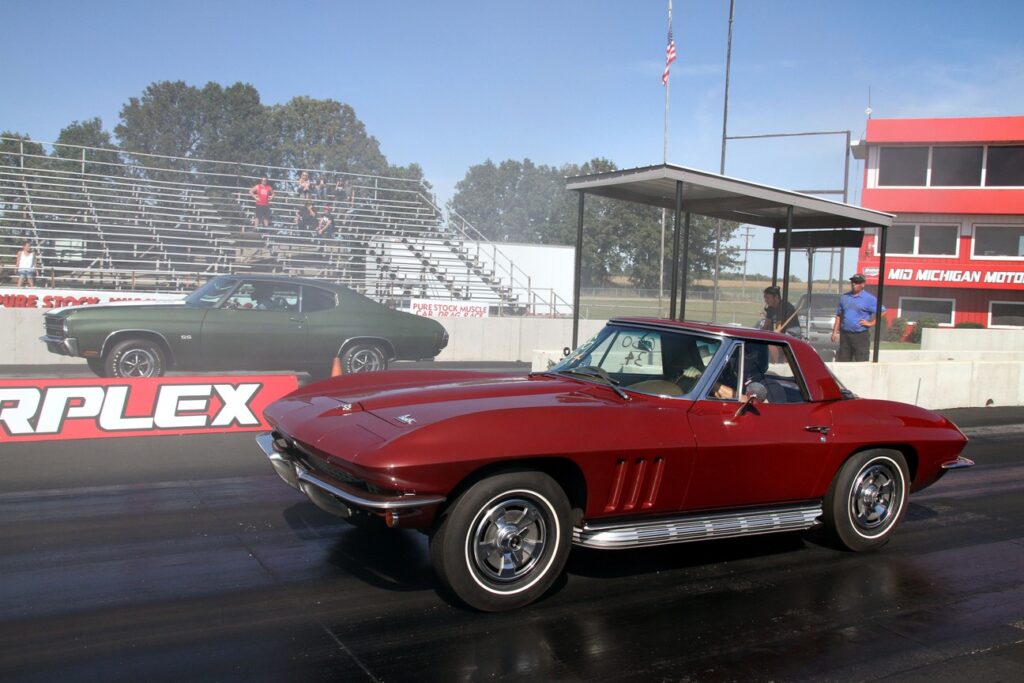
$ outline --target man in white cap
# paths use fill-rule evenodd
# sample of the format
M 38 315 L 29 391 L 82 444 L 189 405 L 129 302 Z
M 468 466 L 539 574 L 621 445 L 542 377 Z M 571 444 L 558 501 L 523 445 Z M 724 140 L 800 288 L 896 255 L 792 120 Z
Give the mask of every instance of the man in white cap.
M 837 307 L 835 320 L 831 337 L 832 343 L 839 339 L 839 347 L 835 361 L 842 362 L 856 361 L 863 362 L 869 361 L 870 336 L 867 332 L 878 323 L 875 318 L 877 298 L 864 289 L 866 280 L 863 274 L 857 273 L 850 277 L 851 290 L 841 296 Z M 886 310 L 883 305 L 882 312 Z

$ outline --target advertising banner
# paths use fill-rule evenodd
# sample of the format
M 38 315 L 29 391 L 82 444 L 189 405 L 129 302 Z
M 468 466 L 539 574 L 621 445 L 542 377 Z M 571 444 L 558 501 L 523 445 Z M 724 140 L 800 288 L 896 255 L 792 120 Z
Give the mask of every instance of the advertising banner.
M 52 309 L 66 307 L 129 302 L 144 303 L 173 302 L 182 300 L 186 294 L 173 292 L 165 293 L 99 290 L 0 287 L 0 308 L 21 308 Z
M 57 440 L 156 436 L 255 431 L 269 429 L 262 412 L 268 405 L 298 387 L 295 375 L 254 375 L 250 376 L 202 376 L 138 379 L 111 379 L 89 378 L 63 379 L 0 379 L 0 443 Z
M 489 317 L 489 307 L 485 304 L 460 301 L 437 301 L 413 299 L 410 305 L 409 312 L 421 316 L 433 318 L 484 318 Z

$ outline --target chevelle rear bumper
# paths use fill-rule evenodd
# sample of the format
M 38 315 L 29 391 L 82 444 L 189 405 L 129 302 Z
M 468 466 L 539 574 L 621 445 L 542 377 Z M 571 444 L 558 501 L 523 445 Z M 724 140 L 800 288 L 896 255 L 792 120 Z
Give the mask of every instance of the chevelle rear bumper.
M 380 495 L 360 490 L 338 482 L 330 482 L 311 472 L 293 457 L 276 449 L 274 436 L 270 433 L 261 433 L 256 438 L 257 443 L 269 460 L 278 476 L 289 485 L 305 494 L 316 505 L 327 512 L 343 517 L 350 517 L 358 510 L 384 516 L 390 526 L 397 526 L 402 512 L 413 513 L 426 508 L 433 508 L 445 501 L 445 496 L 408 494 L 404 495 Z

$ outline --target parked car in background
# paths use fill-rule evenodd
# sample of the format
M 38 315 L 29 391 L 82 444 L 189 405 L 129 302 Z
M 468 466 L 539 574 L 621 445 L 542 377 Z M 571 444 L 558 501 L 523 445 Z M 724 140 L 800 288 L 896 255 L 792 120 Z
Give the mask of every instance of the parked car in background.
M 855 397 L 838 382 L 811 347 L 801 340 L 767 331 L 637 318 L 612 319 L 601 332 L 551 369 L 526 376 L 452 371 L 409 371 L 335 378 L 303 387 L 269 406 L 264 413 L 273 429 L 256 440 L 280 477 L 324 510 L 359 524 L 418 529 L 428 534 L 431 561 L 440 580 L 465 603 L 487 612 L 516 608 L 540 598 L 562 573 L 571 545 L 610 550 L 782 532 L 797 532 L 823 526 L 838 545 L 859 552 L 885 545 L 905 513 L 909 494 L 931 485 L 948 471 L 973 464 L 959 456 L 967 439 L 947 418 L 911 405 Z
M 798 316 L 804 337 L 819 353 L 827 361 L 833 361 L 838 347 L 838 342 L 832 342 L 831 337 L 837 310 L 840 294 L 833 292 L 812 292 L 809 308 L 807 294 L 802 295 L 797 304 Z
M 445 328 L 434 320 L 387 308 L 344 286 L 300 278 L 234 275 L 214 277 L 179 303 L 112 305 L 68 308 L 46 313 L 44 342 L 52 353 L 84 358 L 97 375 L 109 377 L 160 377 L 170 368 L 189 370 L 298 370 L 321 376 L 329 375 L 335 358 L 339 358 L 344 373 L 359 373 L 386 369 L 390 360 L 417 360 L 434 358 L 449 341 Z

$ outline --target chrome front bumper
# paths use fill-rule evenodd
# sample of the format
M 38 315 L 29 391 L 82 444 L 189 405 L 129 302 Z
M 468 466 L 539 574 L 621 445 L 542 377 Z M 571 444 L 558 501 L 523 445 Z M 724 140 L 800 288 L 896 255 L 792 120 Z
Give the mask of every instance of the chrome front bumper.
M 445 501 L 445 496 L 412 494 L 387 496 L 374 494 L 327 481 L 310 472 L 301 464 L 285 453 L 281 453 L 274 448 L 274 439 L 271 433 L 261 433 L 256 438 L 256 442 L 267 457 L 279 477 L 290 486 L 302 492 L 315 504 L 326 511 L 342 517 L 351 517 L 354 509 L 380 514 L 407 511 L 435 506 Z
M 55 337 L 46 335 L 39 338 L 42 342 L 46 343 L 48 351 L 61 355 L 74 356 L 78 356 L 78 343 L 76 338 L 62 337 Z
M 958 456 L 955 460 L 945 462 L 940 465 L 941 469 L 946 470 L 962 469 L 971 467 L 975 465 L 975 462 L 962 456 Z

